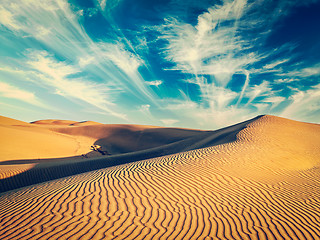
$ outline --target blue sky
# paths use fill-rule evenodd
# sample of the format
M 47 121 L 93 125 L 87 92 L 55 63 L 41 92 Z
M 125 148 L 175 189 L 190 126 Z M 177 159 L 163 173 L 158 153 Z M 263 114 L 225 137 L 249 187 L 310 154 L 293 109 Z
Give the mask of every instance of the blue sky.
M 0 109 L 2 115 L 26 121 L 51 118 L 77 120 L 90 120 L 106 123 L 129 123 L 191 128 L 214 129 L 249 119 L 261 114 L 270 114 L 308 122 L 320 123 L 320 14 L 320 1 L 272 0 L 249 1 L 175 0 L 152 1 L 142 0 L 97 0 L 87 1 L 48 0 L 44 1 L 30 0 L 2 0 L 0 7 Z

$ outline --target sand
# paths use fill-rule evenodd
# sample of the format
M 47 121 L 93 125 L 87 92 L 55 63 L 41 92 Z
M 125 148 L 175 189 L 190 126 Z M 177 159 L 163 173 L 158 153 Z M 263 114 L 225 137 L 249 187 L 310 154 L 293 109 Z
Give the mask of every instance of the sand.
M 213 146 L 120 165 L 70 176 L 2 193 L 0 197 L 0 239 L 320 239 L 320 125 L 298 122 L 271 116 L 264 116 L 248 123 L 246 128 L 242 128 L 238 133 L 235 141 Z
M 77 156 L 90 152 L 90 146 L 97 140 L 89 137 L 79 136 L 75 136 L 59 133 L 52 130 L 53 126 L 58 126 L 65 125 L 65 121 L 55 121 L 53 125 L 46 125 L 46 127 L 41 127 L 36 124 L 31 124 L 6 117 L 0 116 L 0 130 L 1 134 L 0 143 L 0 164 L 9 160 L 23 160 L 49 158 L 55 158 Z M 32 168 L 34 164 L 8 164 L 0 166 L 0 179 L 7 178 L 16 175 Z
M 31 124 L 0 116 L 0 130 L 1 134 L 0 143 L 0 163 L 7 160 L 24 159 L 54 158 L 80 155 L 90 151 L 90 144 L 93 144 L 95 140 L 89 137 L 80 137 L 59 133 L 52 130 L 53 126 L 62 126 L 64 121 L 55 121 L 54 125 L 39 126 L 39 124 Z
M 61 163 L 92 159 L 103 155 L 114 156 L 123 154 L 134 153 L 134 156 L 125 156 L 125 160 L 118 163 L 125 163 L 129 161 L 133 161 L 156 157 L 198 148 L 215 145 L 235 140 L 236 133 L 242 129 L 246 123 L 241 123 L 237 125 L 216 131 L 206 131 L 176 128 L 166 128 L 154 126 L 138 125 L 104 124 L 91 121 L 78 122 L 67 120 L 58 120 L 54 119 L 42 120 L 28 123 L 0 116 L 0 128 L 1 132 L 0 149 L 0 179 L 4 179 L 10 177 L 20 174 L 35 167 L 40 168 L 47 168 L 47 166 L 38 166 L 40 163 L 56 162 Z M 69 172 L 63 171 L 65 175 L 55 177 L 55 174 L 44 180 L 51 180 L 60 177 L 67 176 Z M 86 169 L 91 166 L 81 166 L 80 171 L 69 174 L 74 174 L 87 171 Z M 27 184 L 31 184 L 29 179 L 22 179 L 20 182 Z M 98 151 L 93 151 L 91 146 L 97 146 Z M 36 180 L 32 184 L 42 182 Z M 30 176 L 31 179 L 40 180 L 31 176 Z M 100 164 L 98 168 L 105 167 Z M 0 184 L 0 192 L 3 189 Z M 90 170 L 98 169 L 97 167 Z

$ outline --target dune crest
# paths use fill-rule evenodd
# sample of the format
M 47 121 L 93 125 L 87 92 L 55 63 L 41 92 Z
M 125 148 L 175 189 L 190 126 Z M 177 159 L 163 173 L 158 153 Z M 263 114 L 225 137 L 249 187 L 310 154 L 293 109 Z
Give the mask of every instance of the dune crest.
M 4 239 L 170 239 L 320 239 L 320 125 L 303 123 L 271 116 L 263 116 L 247 123 L 238 133 L 235 140 L 218 145 L 130 163 L 70 176 L 0 194 L 0 236 Z M 230 135 L 222 134 L 214 137 Z
M 319 143 L 320 145 L 320 125 L 318 124 L 305 123 L 278 117 L 267 115 L 249 124 L 247 128 L 240 132 L 239 131 L 238 137 L 241 141 L 246 142 L 246 145 L 253 144 L 262 150 L 261 155 L 268 156 L 267 160 L 258 164 L 264 164 L 269 167 L 291 170 L 300 170 L 309 169 L 318 166 L 320 163 L 320 158 L 318 158 L 320 154 Z
M 68 120 L 62 120 L 52 119 L 48 119 L 46 120 L 40 120 L 32 122 L 31 123 L 31 124 L 42 125 L 68 125 L 66 126 L 71 125 L 79 122 Z
M 78 122 L 70 124 L 72 126 L 83 126 L 96 125 L 100 125 L 102 124 L 97 122 L 91 121 L 81 121 L 83 122 Z

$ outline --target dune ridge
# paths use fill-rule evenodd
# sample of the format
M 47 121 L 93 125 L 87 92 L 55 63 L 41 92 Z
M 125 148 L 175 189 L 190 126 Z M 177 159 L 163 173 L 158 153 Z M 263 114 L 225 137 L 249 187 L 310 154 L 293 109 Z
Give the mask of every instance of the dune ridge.
M 246 124 L 245 128 L 238 132 L 235 141 L 213 146 L 111 167 L 58 179 L 0 194 L 0 239 L 7 239 L 320 239 L 320 125 L 303 123 L 270 116 L 264 116 Z

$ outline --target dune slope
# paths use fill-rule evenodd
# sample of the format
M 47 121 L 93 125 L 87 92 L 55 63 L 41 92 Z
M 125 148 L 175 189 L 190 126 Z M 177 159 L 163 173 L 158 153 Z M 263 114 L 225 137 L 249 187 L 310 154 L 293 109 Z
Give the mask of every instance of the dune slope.
M 0 130 L 1 134 L 0 143 L 0 163 L 7 160 L 26 159 L 55 158 L 79 155 L 90 152 L 90 144 L 93 144 L 95 140 L 88 137 L 79 137 L 60 133 L 53 131 L 49 128 L 39 127 L 35 124 L 31 124 L 0 116 Z M 61 125 L 62 123 L 56 121 L 56 124 Z
M 50 159 L 29 159 L 11 160 L 0 162 L 0 170 L 2 166 L 16 166 L 18 165 L 22 167 L 27 164 L 33 164 L 31 168 L 9 175 L 13 170 L 2 173 L 4 179 L 0 179 L 0 192 L 8 191 L 13 189 L 72 175 L 117 165 L 171 154 L 204 147 L 235 141 L 237 133 L 245 128 L 249 123 L 260 117 L 259 117 L 228 127 L 215 131 L 201 131 L 184 129 L 166 128 L 159 128 L 151 127 L 151 132 L 146 126 L 130 125 L 108 125 L 92 126 L 72 128 L 60 128 L 55 127 L 52 129 L 77 138 L 82 137 L 97 138 L 108 143 L 113 139 L 109 140 L 110 136 L 116 136 L 112 146 L 123 146 L 124 153 L 121 151 L 117 154 L 109 156 L 87 158 L 83 157 L 58 158 Z M 101 136 L 108 136 L 102 140 Z M 140 141 L 141 147 L 136 143 Z M 123 140 L 118 136 L 123 136 Z
M 81 155 L 90 151 L 90 145 L 96 141 L 88 137 L 74 136 L 64 134 L 52 131 L 48 128 L 39 127 L 35 125 L 9 118 L 0 116 L 0 131 L 1 135 L 0 140 L 0 179 L 2 179 L 10 177 L 26 171 L 33 168 L 34 164 L 22 161 L 21 164 L 5 164 L 6 161 L 24 159 L 30 160 L 30 159 L 53 158 Z
M 264 116 L 252 122 L 238 133 L 236 141 L 224 144 L 107 168 L 76 175 L 27 187 L 11 192 L 2 193 L 0 197 L 0 239 L 320 239 L 320 125 L 303 123 L 270 116 Z

